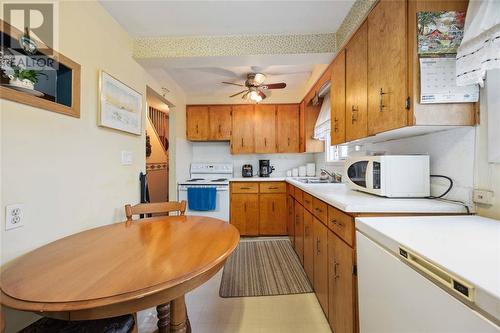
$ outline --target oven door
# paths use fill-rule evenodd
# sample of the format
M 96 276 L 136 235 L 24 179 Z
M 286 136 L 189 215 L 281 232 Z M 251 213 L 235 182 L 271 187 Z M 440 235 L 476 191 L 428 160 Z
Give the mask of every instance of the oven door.
M 188 201 L 187 189 L 190 187 L 214 187 L 217 189 L 216 206 L 215 210 L 209 211 L 195 211 L 189 209 L 189 201 L 186 209 L 186 215 L 194 215 L 211 217 L 220 219 L 229 222 L 229 185 L 178 185 L 178 200 L 180 201 L 184 200 Z

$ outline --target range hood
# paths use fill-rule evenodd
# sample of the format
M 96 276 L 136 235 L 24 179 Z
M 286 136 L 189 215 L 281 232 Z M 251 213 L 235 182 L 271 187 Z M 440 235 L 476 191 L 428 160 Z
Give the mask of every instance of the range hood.
M 325 97 L 330 92 L 331 82 L 329 81 L 327 81 L 320 87 L 316 95 L 312 98 L 311 102 L 313 106 L 317 106 L 321 103 L 320 99 Z

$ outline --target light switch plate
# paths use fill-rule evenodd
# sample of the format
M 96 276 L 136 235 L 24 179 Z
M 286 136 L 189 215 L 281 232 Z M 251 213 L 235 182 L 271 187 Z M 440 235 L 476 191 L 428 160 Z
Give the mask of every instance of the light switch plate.
M 492 205 L 493 203 L 494 192 L 492 191 L 475 189 L 473 193 L 473 202 L 481 204 Z
M 5 226 L 5 230 L 8 230 L 16 228 L 21 227 L 24 225 L 24 205 L 22 204 L 13 204 L 11 205 L 7 205 L 6 208 Z
M 121 164 L 125 166 L 132 165 L 133 163 L 133 153 L 130 151 L 121 151 Z

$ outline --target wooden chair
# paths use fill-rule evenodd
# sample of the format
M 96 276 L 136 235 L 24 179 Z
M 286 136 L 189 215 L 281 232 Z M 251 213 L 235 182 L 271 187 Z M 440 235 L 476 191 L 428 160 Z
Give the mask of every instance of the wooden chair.
M 137 323 L 134 315 L 125 315 L 123 316 L 104 319 L 77 321 L 68 321 L 44 317 L 18 332 L 19 333 L 88 333 L 138 333 Z
M 139 204 L 132 206 L 128 203 L 125 207 L 125 210 L 127 221 L 132 221 L 133 215 L 152 214 L 166 214 L 172 212 L 177 212 L 181 215 L 185 215 L 186 205 L 186 201 L 184 200 L 180 202 L 172 202 L 150 203 L 145 203 Z

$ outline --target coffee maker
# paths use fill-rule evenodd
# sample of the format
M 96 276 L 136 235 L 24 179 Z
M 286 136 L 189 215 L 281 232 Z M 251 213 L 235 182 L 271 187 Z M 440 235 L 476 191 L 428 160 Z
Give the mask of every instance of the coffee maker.
M 262 177 L 269 177 L 270 175 L 275 169 L 274 167 L 270 165 L 270 161 L 268 160 L 259 160 L 259 176 Z

